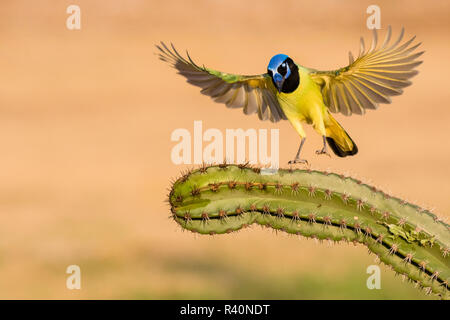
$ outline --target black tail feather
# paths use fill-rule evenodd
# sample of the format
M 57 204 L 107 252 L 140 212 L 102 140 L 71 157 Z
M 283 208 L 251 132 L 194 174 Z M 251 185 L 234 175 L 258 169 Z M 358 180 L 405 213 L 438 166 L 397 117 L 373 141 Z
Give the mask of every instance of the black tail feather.
M 358 148 L 354 142 L 348 134 L 346 133 L 350 140 L 352 141 L 353 147 L 350 151 L 346 151 L 341 149 L 336 143 L 333 138 L 329 137 L 326 137 L 327 142 L 328 144 L 336 155 L 340 157 L 352 156 L 353 155 L 357 154 L 358 150 Z

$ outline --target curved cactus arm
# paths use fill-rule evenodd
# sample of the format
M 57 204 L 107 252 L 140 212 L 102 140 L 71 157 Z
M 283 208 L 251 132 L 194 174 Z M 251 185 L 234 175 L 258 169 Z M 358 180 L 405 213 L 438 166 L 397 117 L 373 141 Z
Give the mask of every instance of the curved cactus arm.
M 349 241 L 365 244 L 371 252 L 375 253 L 381 261 L 392 267 L 396 272 L 403 275 L 416 283 L 428 293 L 435 293 L 446 299 L 450 297 L 448 282 L 450 275 L 450 263 L 449 259 L 450 237 L 449 226 L 431 213 L 405 201 L 388 195 L 355 179 L 332 173 L 308 170 L 280 170 L 275 175 L 261 175 L 259 168 L 251 168 L 245 165 L 225 165 L 205 166 L 185 174 L 173 184 L 169 197 L 173 217 L 184 229 L 203 234 L 220 234 L 232 232 L 253 224 L 259 224 L 290 233 L 323 240 L 338 241 Z

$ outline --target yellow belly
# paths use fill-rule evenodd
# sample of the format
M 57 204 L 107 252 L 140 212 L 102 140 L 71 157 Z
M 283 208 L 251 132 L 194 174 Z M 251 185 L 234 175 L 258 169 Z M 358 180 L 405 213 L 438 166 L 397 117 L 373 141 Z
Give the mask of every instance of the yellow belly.
M 309 76 L 306 70 L 300 67 L 300 85 L 293 93 L 278 93 L 277 96 L 278 100 L 283 111 L 298 133 L 303 137 L 304 133 L 301 127 L 301 122 L 305 122 L 309 124 L 313 124 L 314 127 L 319 133 L 324 134 L 324 121 L 328 120 L 328 114 L 326 106 L 324 104 L 322 94 L 317 84 L 315 84 Z
M 291 120 L 297 119 L 311 124 L 317 115 L 322 113 L 322 105 L 321 100 L 314 93 L 308 92 L 302 92 L 299 90 L 297 90 L 292 93 L 288 94 L 282 93 L 278 95 L 278 100 L 282 109 L 290 121 Z

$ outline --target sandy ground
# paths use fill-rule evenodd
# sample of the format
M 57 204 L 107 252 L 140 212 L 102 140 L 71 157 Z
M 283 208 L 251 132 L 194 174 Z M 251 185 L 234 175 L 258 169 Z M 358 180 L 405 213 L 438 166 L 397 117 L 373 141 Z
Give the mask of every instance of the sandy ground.
M 170 180 L 186 167 L 174 165 L 170 159 L 170 152 L 175 143 L 169 140 L 172 130 L 185 127 L 192 132 L 194 120 L 202 120 L 204 128 L 280 128 L 280 159 L 283 165 L 295 155 L 299 138 L 288 122 L 272 124 L 212 102 L 156 58 L 154 44 L 162 40 L 175 43 L 180 49 L 188 49 L 196 61 L 219 70 L 245 74 L 263 73 L 272 54 L 286 52 L 302 65 L 325 70 L 346 65 L 349 49 L 357 54 L 359 36 L 371 36 L 365 25 L 366 9 L 372 1 L 276 1 L 197 1 L 192 4 L 179 1 L 119 1 L 77 0 L 82 12 L 82 30 L 72 31 L 66 29 L 66 7 L 75 1 L 2 1 L 0 5 L 0 236 L 0 298 L 370 298 L 425 298 L 408 284 L 403 284 L 383 267 L 383 290 L 368 290 L 365 285 L 367 266 L 374 262 L 363 247 L 317 245 L 312 241 L 276 234 L 259 228 L 221 237 L 198 237 L 180 230 L 170 218 L 165 199 Z M 305 155 L 315 168 L 336 170 L 370 182 L 393 194 L 435 210 L 442 217 L 449 217 L 450 157 L 448 122 L 450 115 L 447 75 L 450 68 L 449 1 L 403 1 L 380 1 L 383 31 L 391 23 L 395 34 L 405 25 L 407 36 L 416 35 L 426 53 L 413 84 L 391 103 L 363 116 L 337 117 L 358 144 L 360 152 L 356 157 L 341 159 L 315 156 L 314 151 L 320 147 L 321 138 L 309 127 Z M 71 290 L 65 288 L 67 265 L 80 265 L 82 273 L 82 290 Z

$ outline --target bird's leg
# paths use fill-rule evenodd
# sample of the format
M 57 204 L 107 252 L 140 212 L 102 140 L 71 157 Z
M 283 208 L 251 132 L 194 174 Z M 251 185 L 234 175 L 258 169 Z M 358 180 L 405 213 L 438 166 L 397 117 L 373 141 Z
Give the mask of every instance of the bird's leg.
M 301 150 L 306 139 L 304 136 L 301 140 L 299 148 L 296 155 L 295 159 L 288 162 L 288 164 L 294 164 L 299 163 L 308 164 L 308 161 L 305 159 L 300 159 L 300 156 Z
M 317 154 L 325 154 L 329 156 L 330 157 L 332 156 L 328 153 L 327 149 L 327 145 L 326 136 L 323 136 L 323 147 L 321 150 L 317 150 L 316 153 Z

